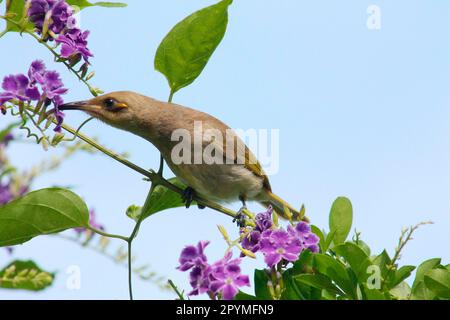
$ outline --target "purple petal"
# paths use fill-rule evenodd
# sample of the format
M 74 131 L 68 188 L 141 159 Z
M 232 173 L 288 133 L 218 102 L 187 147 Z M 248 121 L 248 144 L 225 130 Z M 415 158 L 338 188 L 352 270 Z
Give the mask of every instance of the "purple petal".
M 282 258 L 282 257 L 280 254 L 276 253 L 269 253 L 265 255 L 265 261 L 268 266 L 272 268 L 274 266 L 280 262 Z
M 230 284 L 228 284 L 224 286 L 222 290 L 222 298 L 225 300 L 233 300 L 236 295 L 237 295 L 238 291 L 238 289 L 234 286 Z
M 237 285 L 239 287 L 246 286 L 250 286 L 250 281 L 248 276 L 246 275 L 239 275 L 234 281 L 235 285 Z

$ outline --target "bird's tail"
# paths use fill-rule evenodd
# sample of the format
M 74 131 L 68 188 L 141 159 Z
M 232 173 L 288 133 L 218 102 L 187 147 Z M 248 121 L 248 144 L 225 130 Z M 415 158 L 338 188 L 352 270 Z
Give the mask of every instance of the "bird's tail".
M 286 213 L 286 209 L 290 211 L 292 215 L 292 220 L 297 221 L 301 220 L 309 223 L 309 219 L 301 212 L 292 207 L 291 205 L 276 195 L 269 191 L 266 192 L 268 200 L 262 201 L 260 203 L 266 207 L 272 206 L 275 211 L 277 215 L 285 219 L 289 219 Z

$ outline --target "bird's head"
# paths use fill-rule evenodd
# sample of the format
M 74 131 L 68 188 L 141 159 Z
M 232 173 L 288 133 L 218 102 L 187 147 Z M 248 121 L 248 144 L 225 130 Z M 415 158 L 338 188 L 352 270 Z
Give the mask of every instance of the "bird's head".
M 64 104 L 59 107 L 60 111 L 71 110 L 76 110 L 83 111 L 96 118 L 110 125 L 121 129 L 128 130 L 142 117 L 142 113 L 150 111 L 148 98 L 133 92 L 123 91 L 118 92 L 114 92 L 99 96 L 89 100 L 68 103 Z

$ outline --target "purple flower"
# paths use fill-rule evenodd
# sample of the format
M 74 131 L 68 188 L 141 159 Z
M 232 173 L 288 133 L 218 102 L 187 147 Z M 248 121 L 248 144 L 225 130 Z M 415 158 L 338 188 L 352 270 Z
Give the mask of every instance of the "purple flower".
M 76 60 L 82 57 L 86 63 L 89 63 L 89 58 L 94 56 L 87 47 L 88 42 L 87 41 L 90 32 L 86 31 L 82 32 L 79 28 L 74 28 L 61 35 L 55 41 L 62 44 L 61 49 L 61 56 L 68 59 L 72 59 Z
M 14 248 L 12 247 L 5 247 L 6 252 L 7 250 L 8 255 L 12 255 L 14 251 Z
M 1 142 L 0 140 L 0 147 L 7 147 L 9 143 L 13 140 L 14 140 L 14 136 L 10 133 L 7 133 L 3 138 Z
M 211 267 L 207 264 L 201 266 L 197 266 L 193 267 L 189 275 L 189 281 L 193 289 L 192 291 L 187 294 L 191 296 L 203 294 L 210 291 L 210 279 Z
M 257 230 L 261 232 L 263 232 L 271 228 L 272 228 L 273 224 L 272 217 L 273 209 L 270 205 L 268 209 L 268 211 L 257 214 L 256 218 L 256 222 Z
M 212 297 L 219 295 L 225 300 L 231 300 L 235 297 L 239 290 L 238 288 L 244 286 L 249 286 L 249 280 L 248 276 L 241 275 L 241 270 L 239 266 L 241 259 L 237 259 L 231 260 L 233 254 L 230 252 L 222 259 L 211 265 L 208 264 L 207 259 L 203 251 L 209 243 L 208 241 L 201 241 L 195 246 L 187 246 L 182 251 L 179 259 L 180 265 L 177 269 L 184 271 L 191 270 L 189 277 L 189 281 L 193 289 L 188 295 L 197 295 L 207 293 Z
M 73 10 L 70 5 L 69 6 L 65 0 L 28 0 L 29 9 L 28 10 L 28 15 L 29 19 L 35 26 L 38 33 L 42 33 L 45 23 L 49 24 L 47 29 L 51 31 L 55 34 L 59 34 L 65 30 L 69 29 L 75 25 L 75 20 L 73 16 Z
M 211 267 L 211 271 L 209 276 L 210 280 L 210 289 L 213 294 L 220 294 L 223 300 L 232 300 L 236 296 L 239 291 L 239 287 L 250 286 L 249 277 L 241 274 L 241 269 L 240 267 L 241 259 L 237 259 L 231 260 L 232 256 L 231 251 L 222 259 L 215 263 Z
M 266 230 L 262 235 L 260 242 L 260 251 L 264 254 L 265 260 L 268 266 L 272 268 L 277 264 L 283 260 L 293 262 L 297 260 L 302 250 L 302 247 L 299 239 L 294 235 L 281 229 L 279 230 Z
M 14 199 L 14 195 L 12 194 L 11 189 L 9 184 L 4 184 L 0 182 L 0 205 L 4 205 L 8 203 Z
M 288 227 L 288 231 L 292 236 L 296 236 L 299 239 L 303 249 L 308 249 L 313 252 L 315 253 L 319 252 L 319 248 L 318 244 L 320 240 L 318 236 L 312 232 L 310 226 L 305 222 L 299 222 L 295 227 L 295 229 L 290 226 Z
M 244 249 L 249 250 L 254 253 L 258 252 L 260 248 L 261 231 L 252 231 L 247 235 L 243 238 L 241 244 Z M 245 256 L 242 252 L 241 257 Z
M 16 75 L 11 75 L 4 78 L 2 87 L 5 91 L 0 94 L 0 105 L 12 100 L 16 99 L 20 101 L 24 101 L 39 100 L 47 106 L 53 103 L 54 107 L 55 107 L 53 111 L 58 123 L 54 130 L 60 133 L 64 115 L 58 108 L 63 102 L 61 95 L 66 94 L 68 90 L 64 87 L 59 75 L 56 71 L 52 71 L 46 70 L 45 64 L 39 60 L 35 60 L 31 65 L 28 71 L 28 77 L 22 74 Z M 41 86 L 41 91 L 37 88 Z
M 28 78 L 28 77 L 23 74 L 19 74 L 15 75 L 11 75 L 7 76 L 3 79 L 2 86 L 4 92 L 0 92 L 0 106 L 11 100 L 16 99 L 20 101 L 24 101 L 39 100 L 40 94 L 38 88 L 33 85 Z
M 207 259 L 204 253 L 204 249 L 209 245 L 209 241 L 201 241 L 195 246 L 188 246 L 183 249 L 180 256 L 179 261 L 180 265 L 177 269 L 181 271 L 186 271 L 196 266 L 205 266 L 207 263 Z

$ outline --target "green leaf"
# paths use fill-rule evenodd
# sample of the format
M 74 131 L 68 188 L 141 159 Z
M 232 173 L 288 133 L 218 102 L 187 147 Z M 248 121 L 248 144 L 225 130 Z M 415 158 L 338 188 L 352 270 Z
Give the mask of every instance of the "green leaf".
M 420 282 L 424 281 L 424 276 L 428 271 L 433 269 L 437 267 L 441 264 L 441 259 L 439 258 L 434 258 L 425 261 L 418 266 L 415 279 L 412 288 L 413 293 Z
M 144 219 L 154 214 L 168 209 L 181 207 L 185 206 L 181 196 L 177 193 L 164 187 L 165 186 L 158 185 L 154 190 L 150 197 L 148 210 L 144 214 Z M 172 184 L 184 190 L 187 187 L 177 178 L 173 178 L 168 180 Z M 195 202 L 192 203 L 195 204 Z
M 386 279 L 388 275 L 389 271 L 388 267 L 391 263 L 391 259 L 388 254 L 386 250 L 383 251 L 383 252 L 374 258 L 372 259 L 375 266 L 376 264 L 380 269 L 382 279 Z
M 39 291 L 43 290 L 52 284 L 54 279 L 54 275 L 44 271 L 32 261 L 15 261 L 0 271 L 0 288 L 9 289 L 17 289 L 35 291 Z
M 316 268 L 319 273 L 324 275 L 331 279 L 341 289 L 351 298 L 356 299 L 356 288 L 353 283 L 349 276 L 345 267 L 342 263 L 330 256 L 322 254 L 315 254 L 314 257 L 314 263 Z
M 234 300 L 239 301 L 246 301 L 257 300 L 257 298 L 255 296 L 245 293 L 241 291 L 240 290 L 236 296 L 235 296 Z
M 376 289 L 369 289 L 365 286 L 363 286 L 364 290 L 365 300 L 387 300 L 387 297 L 380 291 Z
M 390 290 L 389 293 L 397 300 L 409 300 L 410 298 L 411 292 L 411 288 L 405 281 L 402 282 Z
M 89 212 L 85 203 L 75 194 L 68 190 L 57 188 L 52 188 L 32 192 L 19 199 L 15 200 L 4 206 L 0 207 L 0 247 L 16 245 L 26 242 L 37 236 L 56 233 L 73 228 L 89 226 Z
M 366 256 L 370 256 L 371 254 L 371 250 L 369 246 L 363 241 L 361 240 L 356 241 L 358 242 L 353 242 L 357 245 L 368 255 Z
M 318 236 L 320 240 L 319 245 L 321 249 L 322 252 L 325 252 L 324 248 L 325 246 L 325 237 L 323 233 L 317 226 L 313 225 L 311 225 L 311 228 L 312 232 Z
M 393 288 L 397 286 L 410 276 L 413 271 L 414 271 L 416 267 L 415 266 L 407 265 L 408 266 L 403 266 L 399 269 L 395 271 L 394 277 L 389 284 L 389 288 Z
M 295 274 L 305 273 L 309 273 L 313 272 L 313 267 L 314 257 L 313 259 L 314 254 L 309 250 L 303 250 L 300 255 L 300 256 L 298 260 L 294 262 L 292 269 Z
M 256 268 L 254 275 L 255 291 L 255 295 L 258 300 L 273 300 L 272 296 L 269 291 L 268 286 L 269 279 L 265 271 L 266 270 L 257 270 Z
M 437 268 L 428 271 L 424 276 L 424 281 L 427 288 L 436 294 L 439 298 L 450 299 L 450 272 L 446 269 Z
M 346 242 L 346 243 L 333 247 L 333 251 L 346 260 L 350 266 L 356 277 L 359 283 L 365 283 L 369 275 L 367 272 L 369 266 L 373 264 L 373 263 L 368 256 L 360 247 L 355 244 L 350 242 Z
M 315 274 L 317 275 L 309 274 L 302 274 L 294 277 L 296 281 L 301 283 L 318 289 L 325 290 L 326 290 L 334 295 L 338 295 L 340 296 L 345 294 L 337 287 L 332 282 L 329 277 L 326 276 L 321 274 Z
M 21 122 L 17 122 L 15 123 L 9 124 L 6 128 L 1 130 L 0 133 L 0 141 L 3 141 L 6 136 L 15 128 L 20 126 Z M 3 171 L 3 168 L 2 169 Z
M 295 280 L 294 271 L 293 269 L 287 269 L 283 274 L 283 278 L 284 290 L 283 290 L 281 299 L 284 300 L 305 300 L 305 298 L 297 284 Z
M 343 243 L 346 239 L 351 229 L 353 216 L 353 212 L 352 205 L 349 199 L 344 197 L 340 197 L 335 200 L 332 206 L 330 213 L 329 220 L 330 233 L 335 230 L 335 232 L 333 240 L 334 244 L 338 244 Z
M 333 241 L 334 237 L 336 233 L 336 230 L 332 230 L 332 231 L 325 235 L 325 239 L 322 251 L 325 253 L 326 252 L 327 252 L 331 245 Z
M 92 4 L 95 6 L 110 8 L 121 8 L 129 6 L 125 3 L 113 2 L 96 2 Z
M 205 8 L 194 13 L 177 24 L 166 36 L 162 41 L 156 53 L 154 63 L 155 69 L 163 74 L 167 78 L 172 94 L 192 83 L 202 72 L 215 50 L 219 45 L 225 34 L 228 22 L 228 7 L 232 2 L 232 0 L 223 0 L 216 4 Z
M 422 281 L 418 282 L 418 283 L 413 290 L 411 296 L 411 300 L 433 300 L 436 298 L 436 294 L 432 291 L 428 289 L 423 279 Z

